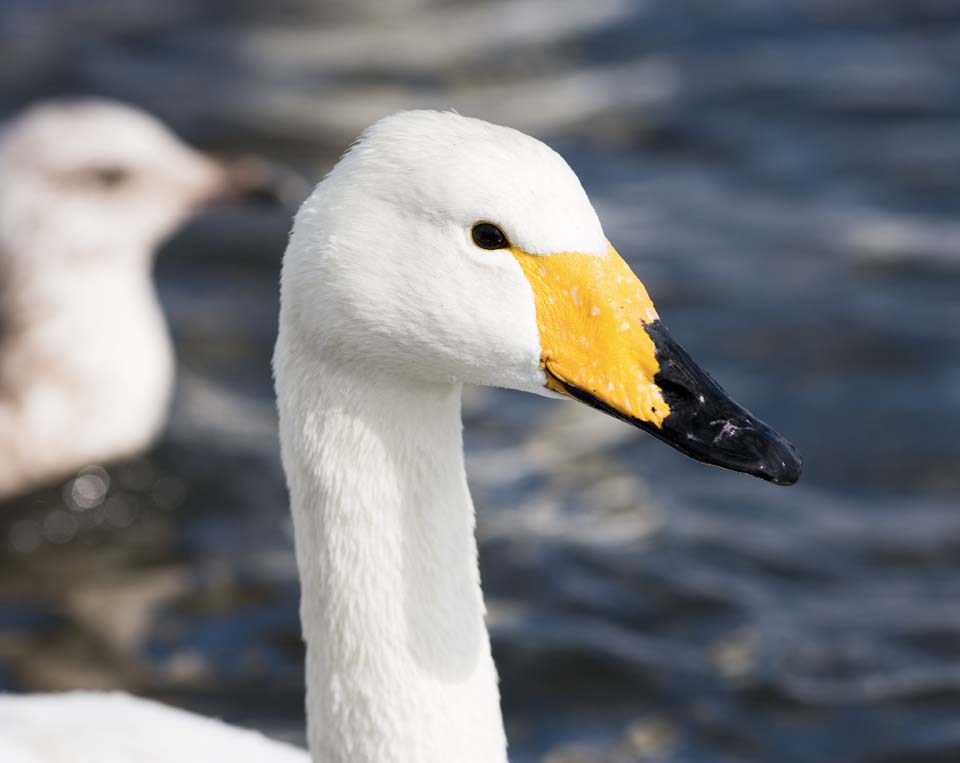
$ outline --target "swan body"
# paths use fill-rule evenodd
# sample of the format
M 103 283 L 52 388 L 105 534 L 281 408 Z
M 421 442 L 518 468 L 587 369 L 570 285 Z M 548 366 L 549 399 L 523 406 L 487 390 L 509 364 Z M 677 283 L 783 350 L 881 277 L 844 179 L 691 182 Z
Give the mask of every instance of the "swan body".
M 71 692 L 66 694 L 17 697 L 0 695 L 0 760 L 6 763 L 163 763 L 200 761 L 214 763 L 309 763 L 308 753 L 293 746 L 268 739 L 256 732 L 236 728 L 219 721 L 120 693 Z
M 87 465 L 131 455 L 148 447 L 164 426 L 174 378 L 173 348 L 151 278 L 153 255 L 160 242 L 203 204 L 228 190 L 226 169 L 183 143 L 153 117 L 126 105 L 101 100 L 51 101 L 32 107 L 9 123 L 0 136 L 0 499 Z
M 507 750 L 478 569 L 473 510 L 464 467 L 460 402 L 463 383 L 493 385 L 580 400 L 639 427 L 697 459 L 788 484 L 799 478 L 800 461 L 793 447 L 731 400 L 666 333 L 642 284 L 612 248 L 577 177 L 560 156 L 539 141 L 518 132 L 450 113 L 408 112 L 386 118 L 367 130 L 300 208 L 283 261 L 280 327 L 274 359 L 283 461 L 290 491 L 302 595 L 301 615 L 306 655 L 308 738 L 313 763 L 505 763 Z

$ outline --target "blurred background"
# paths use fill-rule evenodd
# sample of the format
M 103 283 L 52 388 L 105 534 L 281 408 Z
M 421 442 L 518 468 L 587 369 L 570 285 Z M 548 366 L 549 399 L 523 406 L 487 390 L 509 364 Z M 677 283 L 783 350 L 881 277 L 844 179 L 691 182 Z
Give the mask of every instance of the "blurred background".
M 315 183 L 364 125 L 399 108 L 448 108 L 530 132 L 555 146 L 578 172 L 613 242 L 645 282 L 671 331 L 735 397 L 798 444 L 805 457 L 805 478 L 791 490 L 695 464 L 639 432 L 586 408 L 499 390 L 468 390 L 465 403 L 468 468 L 477 508 L 482 568 L 514 762 L 943 763 L 960 759 L 960 5 L 949 0 L 548 0 L 346 2 L 185 0 L 3 0 L 0 10 L 0 118 L 51 94 L 97 94 L 131 102 L 157 115 L 195 146 L 223 155 L 255 153 L 292 165 Z M 22 497 L 0 510 L 0 691 L 122 688 L 303 743 L 303 677 L 291 528 L 277 446 L 269 362 L 276 329 L 278 271 L 292 210 L 264 209 L 207 213 L 167 243 L 155 271 L 180 361 L 173 417 L 161 444 L 139 460 L 107 467 L 109 489 L 78 505 L 69 482 Z

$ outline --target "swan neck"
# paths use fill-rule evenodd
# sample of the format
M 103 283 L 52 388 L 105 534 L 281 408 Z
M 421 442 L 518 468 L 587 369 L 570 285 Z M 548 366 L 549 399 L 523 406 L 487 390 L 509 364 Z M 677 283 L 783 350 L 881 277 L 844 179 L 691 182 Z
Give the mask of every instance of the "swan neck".
M 314 365 L 308 370 L 301 365 L 305 353 L 285 353 L 282 331 L 276 363 L 284 459 L 290 488 L 302 592 L 301 615 L 307 649 L 308 737 L 316 763 L 390 763 L 394 761 L 504 763 L 506 755 L 496 675 L 485 625 L 474 532 L 474 512 L 465 477 L 459 385 L 440 385 L 387 376 L 375 370 Z M 292 380 L 310 380 L 300 388 Z

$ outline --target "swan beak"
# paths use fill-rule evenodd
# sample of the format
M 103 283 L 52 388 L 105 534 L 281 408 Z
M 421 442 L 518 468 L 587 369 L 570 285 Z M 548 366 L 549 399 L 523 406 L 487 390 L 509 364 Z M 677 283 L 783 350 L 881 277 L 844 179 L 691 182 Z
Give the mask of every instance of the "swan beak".
M 512 250 L 533 290 L 541 345 L 541 366 L 549 389 L 578 400 L 636 426 L 698 461 L 756 476 L 779 485 L 793 485 L 801 475 L 801 457 L 794 446 L 731 399 L 666 331 L 641 281 L 611 245 L 603 257 L 573 252 L 537 256 L 518 249 Z

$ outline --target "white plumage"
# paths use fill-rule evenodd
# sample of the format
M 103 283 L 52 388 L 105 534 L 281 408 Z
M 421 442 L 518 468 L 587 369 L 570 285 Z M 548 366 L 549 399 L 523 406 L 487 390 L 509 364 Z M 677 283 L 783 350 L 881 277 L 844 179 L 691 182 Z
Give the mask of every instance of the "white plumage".
M 308 753 L 293 746 L 267 739 L 257 732 L 238 729 L 216 720 L 205 718 L 154 702 L 119 693 L 97 693 L 76 692 L 60 695 L 35 695 L 23 697 L 0 695 L 0 759 L 5 763 L 169 763 L 176 761 L 183 763 L 309 763 Z

